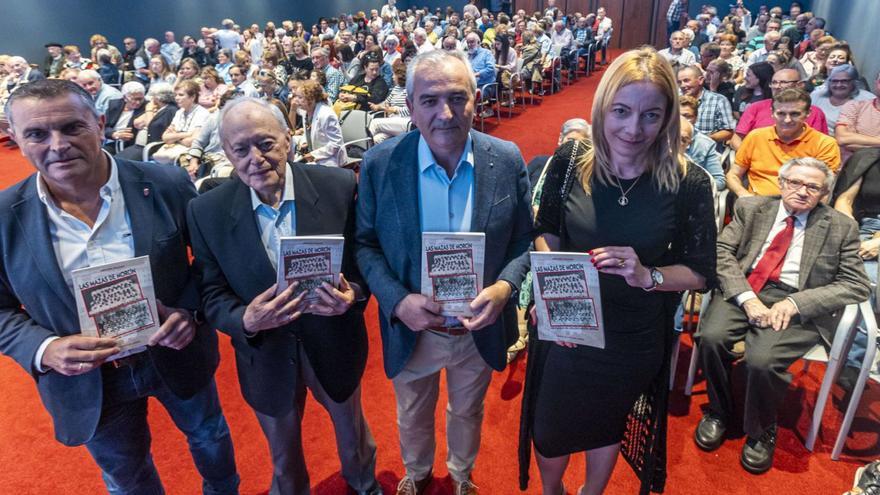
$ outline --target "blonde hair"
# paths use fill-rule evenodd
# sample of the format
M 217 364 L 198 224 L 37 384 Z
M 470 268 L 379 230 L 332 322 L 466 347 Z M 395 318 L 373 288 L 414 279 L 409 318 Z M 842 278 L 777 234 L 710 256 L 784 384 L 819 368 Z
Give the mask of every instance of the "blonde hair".
M 616 58 L 604 73 L 594 96 L 592 111 L 593 146 L 583 156 L 578 164 L 580 179 L 585 190 L 590 194 L 593 176 L 604 185 L 610 184 L 611 173 L 611 151 L 604 132 L 605 119 L 619 90 L 632 83 L 649 82 L 657 86 L 666 98 L 666 108 L 661 128 L 648 153 L 651 158 L 648 164 L 654 182 L 661 191 L 676 192 L 687 164 L 681 152 L 678 91 L 675 77 L 669 63 L 652 48 L 645 46 L 625 53 Z

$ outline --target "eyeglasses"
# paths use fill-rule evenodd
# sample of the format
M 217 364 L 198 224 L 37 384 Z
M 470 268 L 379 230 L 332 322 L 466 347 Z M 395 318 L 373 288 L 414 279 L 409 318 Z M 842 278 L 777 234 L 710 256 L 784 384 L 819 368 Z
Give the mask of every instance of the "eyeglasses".
M 802 181 L 798 179 L 793 179 L 782 177 L 779 179 L 790 188 L 795 191 L 799 190 L 803 187 L 806 188 L 807 192 L 814 195 L 818 195 L 825 192 L 824 186 L 812 183 L 807 183 Z
M 790 86 L 797 84 L 799 81 L 795 80 L 797 81 L 771 81 L 770 84 L 771 87 Z
M 847 84 L 853 81 L 852 79 L 830 79 L 827 81 L 831 84 Z

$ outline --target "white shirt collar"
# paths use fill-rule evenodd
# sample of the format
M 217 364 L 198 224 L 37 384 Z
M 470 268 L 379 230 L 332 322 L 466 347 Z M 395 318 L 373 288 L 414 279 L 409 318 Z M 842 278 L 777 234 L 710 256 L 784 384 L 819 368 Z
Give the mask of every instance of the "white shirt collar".
M 781 199 L 776 217 L 775 223 L 779 223 L 783 222 L 785 218 L 792 215 L 787 209 L 784 204 Z M 805 211 L 807 212 L 802 212 L 795 215 L 795 227 L 805 227 L 808 218 L 811 211 Z
M 110 167 L 110 175 L 107 181 L 99 190 L 99 194 L 106 200 L 112 197 L 122 189 L 119 181 L 117 164 L 113 156 L 102 149 L 104 155 L 109 159 Z M 47 206 L 53 207 L 57 207 L 43 180 L 40 172 L 37 172 L 36 183 L 38 196 L 41 202 Z
M 292 169 L 289 163 L 285 163 L 285 180 L 284 189 L 281 200 L 279 203 L 279 208 L 286 201 L 294 201 L 295 199 Z M 264 204 L 253 188 L 249 188 L 251 197 L 252 207 L 253 210 L 257 210 L 260 206 Z M 273 205 L 265 205 L 271 208 Z
M 424 138 L 424 136 L 420 136 L 418 146 L 418 161 L 420 174 L 433 165 L 439 166 L 428 144 Z M 469 133 L 461 156 L 458 161 L 457 170 L 460 165 L 464 163 L 473 167 L 474 163 L 473 144 L 471 135 Z

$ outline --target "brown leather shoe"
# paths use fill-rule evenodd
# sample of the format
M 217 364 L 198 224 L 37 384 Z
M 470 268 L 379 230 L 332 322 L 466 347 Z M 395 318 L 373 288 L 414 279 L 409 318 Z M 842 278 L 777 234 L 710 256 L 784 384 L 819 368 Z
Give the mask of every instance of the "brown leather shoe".
M 462 482 L 454 482 L 454 495 L 478 495 L 478 487 L 469 479 Z
M 407 476 L 401 479 L 397 487 L 396 494 L 399 495 L 420 495 L 426 490 L 432 479 L 432 471 L 427 476 L 420 480 L 415 480 Z

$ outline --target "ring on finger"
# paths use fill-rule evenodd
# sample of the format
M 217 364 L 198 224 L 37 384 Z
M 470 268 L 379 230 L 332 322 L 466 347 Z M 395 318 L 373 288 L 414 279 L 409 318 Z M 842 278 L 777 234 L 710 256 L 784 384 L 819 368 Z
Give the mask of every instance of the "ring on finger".
M 618 258 L 618 267 L 624 267 L 626 264 L 626 259 L 622 258 Z
M 79 362 L 78 369 L 78 371 L 83 371 L 85 362 Z

